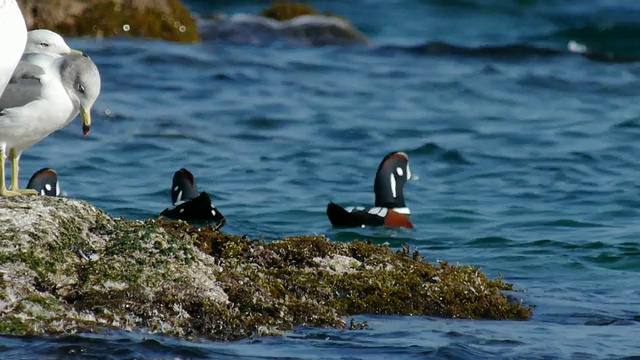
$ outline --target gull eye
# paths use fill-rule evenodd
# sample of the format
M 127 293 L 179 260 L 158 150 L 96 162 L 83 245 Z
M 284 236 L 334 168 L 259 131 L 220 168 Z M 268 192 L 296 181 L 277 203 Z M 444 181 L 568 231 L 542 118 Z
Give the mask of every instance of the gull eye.
M 84 94 L 85 92 L 85 87 L 81 84 L 78 85 L 78 90 L 79 92 Z
M 49 47 L 50 45 L 50 44 L 45 42 L 41 42 L 40 45 L 40 46 L 45 47 Z

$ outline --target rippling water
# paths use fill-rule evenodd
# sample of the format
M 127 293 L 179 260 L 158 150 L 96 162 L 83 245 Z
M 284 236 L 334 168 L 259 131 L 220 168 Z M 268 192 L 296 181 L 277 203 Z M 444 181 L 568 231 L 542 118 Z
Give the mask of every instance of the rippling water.
M 218 41 L 189 46 L 155 41 L 70 39 L 71 46 L 87 52 L 100 67 L 104 89 L 96 105 L 92 135 L 83 140 L 79 120 L 23 153 L 22 184 L 37 169 L 48 165 L 59 172 L 62 188 L 71 197 L 87 200 L 115 216 L 139 219 L 153 217 L 170 204 L 169 188 L 173 172 L 182 167 L 190 169 L 228 219 L 227 232 L 270 238 L 294 234 L 323 233 L 338 242 L 368 237 L 379 243 L 416 245 L 427 260 L 478 265 L 491 276 L 502 274 L 524 292 L 516 295 L 536 306 L 533 319 L 527 322 L 450 320 L 419 317 L 361 317 L 371 326 L 362 332 L 299 328 L 281 338 L 263 338 L 232 343 L 192 342 L 115 332 L 101 335 L 2 339 L 3 358 L 67 358 L 84 357 L 125 359 L 151 357 L 206 358 L 465 358 L 621 358 L 640 355 L 640 141 L 640 117 L 637 110 L 640 45 L 640 5 L 635 1 L 566 2 L 562 1 L 422 0 L 391 1 L 359 0 L 355 2 L 314 2 L 319 8 L 346 15 L 373 40 L 374 46 L 311 48 L 277 43 L 256 46 Z M 332 230 L 324 213 L 328 200 L 346 204 L 372 204 L 373 175 L 383 155 L 393 150 L 405 150 L 420 181 L 408 183 L 404 192 L 416 230 L 364 229 Z M 214 5 L 201 1 L 190 4 L 203 18 L 213 12 L 258 12 L 261 6 L 249 1 Z M 585 55 L 569 51 L 569 41 L 589 50 Z

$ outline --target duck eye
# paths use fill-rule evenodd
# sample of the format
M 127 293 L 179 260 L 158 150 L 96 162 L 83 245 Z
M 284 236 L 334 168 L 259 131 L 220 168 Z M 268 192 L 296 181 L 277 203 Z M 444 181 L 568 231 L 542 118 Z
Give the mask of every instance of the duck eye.
M 50 45 L 49 43 L 43 42 L 39 44 L 41 45 L 39 46 L 45 47 L 49 47 Z

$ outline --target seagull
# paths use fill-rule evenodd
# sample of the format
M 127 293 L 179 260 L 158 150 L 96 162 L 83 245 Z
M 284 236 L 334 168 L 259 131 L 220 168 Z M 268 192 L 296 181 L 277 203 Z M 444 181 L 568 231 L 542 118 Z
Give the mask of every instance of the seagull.
M 89 133 L 91 122 L 90 111 L 100 93 L 101 81 L 98 69 L 91 59 L 85 56 L 71 53 L 58 56 L 40 53 L 33 53 L 24 55 L 4 93 L 0 99 L 0 195 L 5 197 L 26 194 L 37 194 L 33 189 L 18 189 L 19 159 L 23 151 L 69 123 L 80 113 L 83 121 L 82 129 L 85 136 Z M 10 190 L 5 187 L 5 164 L 7 156 L 10 158 L 12 173 Z
M 12 85 L 9 89 L 13 89 L 0 99 L 0 102 L 3 107 L 10 106 L 24 102 L 24 91 L 13 91 L 18 88 L 25 89 L 32 89 L 27 91 L 37 92 L 33 87 L 37 88 L 36 81 L 41 81 L 33 78 L 33 72 L 37 73 L 41 71 L 37 68 L 43 69 L 47 69 L 52 66 L 55 59 L 65 54 L 77 54 L 82 55 L 82 52 L 70 48 L 61 35 L 46 29 L 30 30 L 27 34 L 26 46 L 20 62 L 9 83 L 15 83 L 23 85 L 22 87 Z M 20 190 L 17 185 L 19 169 L 18 163 L 21 151 L 9 149 L 9 153 L 12 163 L 12 191 L 20 193 L 31 194 L 34 192 L 27 190 Z M 50 56 L 38 56 L 33 54 L 45 54 Z M 0 122 L 2 121 L 1 112 L 0 114 Z M 14 152 L 16 157 L 11 156 Z
M 27 31 L 25 22 L 16 0 L 0 0 L 0 53 L 2 54 L 0 57 L 0 95 L 2 95 L 24 51 L 27 37 Z
M 39 53 L 54 55 L 60 55 L 74 53 L 82 55 L 82 52 L 70 48 L 61 35 L 46 29 L 39 29 L 35 30 L 32 30 L 27 33 L 27 37 L 26 46 L 24 50 L 24 54 Z

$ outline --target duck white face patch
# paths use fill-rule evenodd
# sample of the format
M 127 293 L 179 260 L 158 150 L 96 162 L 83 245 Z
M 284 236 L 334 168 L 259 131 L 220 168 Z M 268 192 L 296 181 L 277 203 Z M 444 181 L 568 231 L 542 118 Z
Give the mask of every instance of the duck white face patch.
M 175 186 L 173 190 L 176 191 L 178 191 L 179 190 L 179 186 Z
M 211 212 L 213 216 L 216 216 L 217 213 L 216 213 L 215 209 L 212 209 Z
M 47 191 L 51 191 L 52 189 L 51 185 L 49 184 L 45 184 L 45 190 Z
M 402 177 L 404 173 L 403 169 L 401 167 L 397 167 L 396 170 L 396 174 L 397 172 L 398 176 Z

